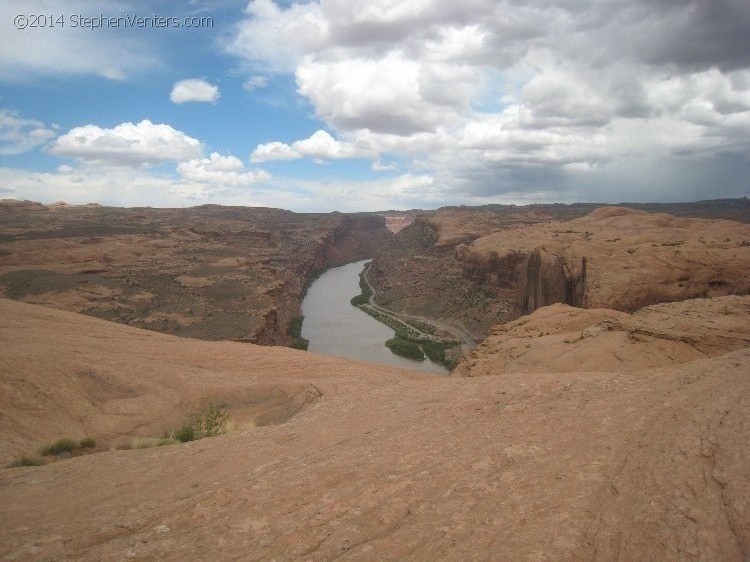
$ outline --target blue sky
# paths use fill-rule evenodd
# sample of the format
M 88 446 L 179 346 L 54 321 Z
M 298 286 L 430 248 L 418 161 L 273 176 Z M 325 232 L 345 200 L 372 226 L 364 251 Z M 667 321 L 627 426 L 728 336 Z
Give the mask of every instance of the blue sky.
M 457 204 L 599 201 L 683 201 L 748 195 L 750 172 L 750 6 L 744 1 L 605 0 L 552 2 L 537 0 L 325 0 L 297 3 L 268 0 L 118 1 L 1 0 L 0 29 L 5 42 L 0 52 L 0 198 L 137 206 L 187 206 L 208 203 L 273 206 L 300 211 L 344 211 L 428 208 Z M 104 18 L 115 22 L 92 30 Z

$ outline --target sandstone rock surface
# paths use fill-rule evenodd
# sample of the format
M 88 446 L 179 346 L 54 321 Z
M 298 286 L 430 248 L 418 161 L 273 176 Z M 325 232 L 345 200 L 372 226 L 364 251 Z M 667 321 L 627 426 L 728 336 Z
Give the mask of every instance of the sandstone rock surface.
M 717 323 L 703 350 L 711 356 L 679 364 L 632 370 L 558 371 L 513 372 L 473 378 L 435 377 L 282 349 L 182 339 L 22 303 L 0 301 L 0 378 L 3 384 L 0 430 L 4 453 L 21 448 L 17 435 L 27 440 L 56 438 L 63 431 L 129 426 L 119 418 L 157 424 L 161 408 L 179 409 L 183 390 L 188 401 L 212 394 L 225 401 L 259 385 L 317 389 L 317 397 L 280 425 L 240 429 L 221 437 L 155 449 L 103 452 L 39 467 L 0 470 L 0 556 L 16 560 L 56 559 L 99 560 L 145 559 L 358 560 L 745 560 L 750 553 L 750 368 L 750 348 L 719 354 L 720 333 L 738 327 L 747 312 L 746 299 L 725 300 L 738 315 L 700 308 L 703 324 Z M 674 336 L 694 329 L 691 317 L 662 321 L 658 310 L 637 321 Z M 96 386 L 91 393 L 76 374 L 85 369 L 113 381 L 109 389 L 132 388 L 129 398 Z M 573 324 L 584 331 L 591 317 L 557 321 L 559 336 Z M 631 324 L 635 317 L 603 311 L 600 317 Z M 552 307 L 555 317 L 568 310 Z
M 565 222 L 554 222 L 509 229 L 479 238 L 470 244 L 457 247 L 455 256 L 463 264 L 465 275 L 496 289 L 498 296 L 513 299 L 520 314 L 531 312 L 539 307 L 560 302 L 587 308 L 607 308 L 629 312 L 654 303 L 704 297 L 750 293 L 750 225 L 729 221 L 683 218 L 657 213 L 648 213 L 620 207 L 603 207 L 584 217 Z
M 557 304 L 541 308 L 531 314 L 509 323 L 495 327 L 490 335 L 464 358 L 454 374 L 460 376 L 503 375 L 510 372 L 529 373 L 590 371 L 629 372 L 676 365 L 700 359 L 719 356 L 729 352 L 750 347 L 750 296 L 729 296 L 711 299 L 695 299 L 649 306 L 631 314 L 605 309 L 583 309 Z

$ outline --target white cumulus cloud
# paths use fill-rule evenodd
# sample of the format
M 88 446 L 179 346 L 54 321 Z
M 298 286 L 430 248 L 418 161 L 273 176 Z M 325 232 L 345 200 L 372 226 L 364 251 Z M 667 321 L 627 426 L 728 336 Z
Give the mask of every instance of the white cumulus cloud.
M 243 162 L 239 158 L 232 156 L 223 156 L 215 152 L 210 154 L 209 158 L 195 159 L 178 164 L 177 169 L 178 174 L 185 180 L 189 182 L 200 183 L 218 186 L 237 187 L 249 186 L 257 183 L 266 182 L 271 179 L 271 175 L 263 170 L 251 170 L 245 171 Z
M 74 158 L 90 164 L 114 166 L 136 166 L 153 165 L 173 161 L 185 161 L 198 157 L 202 154 L 202 145 L 199 141 L 165 124 L 154 124 L 147 119 L 135 124 L 126 122 L 109 129 L 93 125 L 87 125 L 74 128 L 57 139 L 48 151 L 54 155 Z
M 251 162 L 262 162 L 276 160 L 291 160 L 308 157 L 319 161 L 331 159 L 343 159 L 372 156 L 374 153 L 370 150 L 349 143 L 336 140 L 327 131 L 319 130 L 306 139 L 296 141 L 290 145 L 276 141 L 260 145 L 251 153 Z
M 181 104 L 189 102 L 202 102 L 215 103 L 220 97 L 219 88 L 201 79 L 185 79 L 175 83 L 171 92 L 170 97 L 171 101 L 177 104 Z

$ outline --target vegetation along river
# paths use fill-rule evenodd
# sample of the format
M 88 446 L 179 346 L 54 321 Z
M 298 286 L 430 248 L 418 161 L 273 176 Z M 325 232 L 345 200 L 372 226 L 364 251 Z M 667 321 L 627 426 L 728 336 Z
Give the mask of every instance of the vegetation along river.
M 302 303 L 302 311 L 304 318 L 302 329 L 302 336 L 309 340 L 309 351 L 322 354 L 349 357 L 355 359 L 397 366 L 410 369 L 443 374 L 448 372 L 444 366 L 429 360 L 417 361 L 401 357 L 392 353 L 383 343 L 394 336 L 394 330 L 365 313 L 350 303 L 351 298 L 360 293 L 359 276 L 368 260 L 364 260 L 328 270 L 312 283 Z

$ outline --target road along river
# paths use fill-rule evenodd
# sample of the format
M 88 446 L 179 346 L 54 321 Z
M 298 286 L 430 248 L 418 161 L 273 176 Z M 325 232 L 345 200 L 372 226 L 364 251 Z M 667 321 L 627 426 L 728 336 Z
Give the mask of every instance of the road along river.
M 302 303 L 302 313 L 304 317 L 301 336 L 309 340 L 309 351 L 322 354 L 340 356 L 416 370 L 446 375 L 448 371 L 444 366 L 426 359 L 422 361 L 415 361 L 394 355 L 383 343 L 394 336 L 394 331 L 350 303 L 351 298 L 360 293 L 359 275 L 368 259 L 328 270 L 312 283 Z

